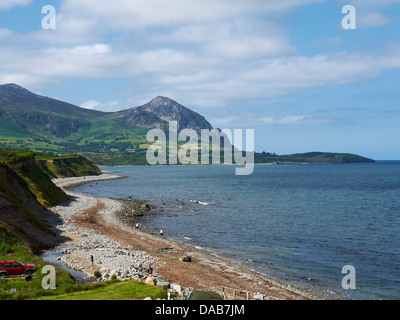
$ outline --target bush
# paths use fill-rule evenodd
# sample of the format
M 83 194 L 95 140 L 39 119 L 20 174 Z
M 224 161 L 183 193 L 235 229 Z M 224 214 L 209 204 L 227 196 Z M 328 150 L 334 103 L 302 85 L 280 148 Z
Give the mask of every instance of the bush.
M 94 277 L 97 279 L 102 277 L 100 276 L 102 276 L 100 271 L 99 270 L 95 270 L 97 271 L 94 271 Z

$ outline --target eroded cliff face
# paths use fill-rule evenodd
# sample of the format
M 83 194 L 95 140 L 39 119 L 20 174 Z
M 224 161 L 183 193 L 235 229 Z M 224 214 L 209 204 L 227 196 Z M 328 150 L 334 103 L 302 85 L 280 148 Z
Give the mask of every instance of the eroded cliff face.
M 25 166 L 32 166 L 36 165 L 36 161 L 34 157 L 30 158 L 15 162 L 11 163 L 7 163 L 9 167 L 10 167 L 14 170 L 20 170 Z
M 39 252 L 50 248 L 56 245 L 58 239 L 55 234 L 45 222 L 50 219 L 56 219 L 54 213 L 48 210 L 39 204 L 34 194 L 29 189 L 27 182 L 18 175 L 13 168 L 6 164 L 0 162 L 0 220 L 7 224 L 15 234 L 25 241 L 26 245 L 34 252 Z M 23 163 L 13 163 L 12 166 L 16 168 L 21 168 L 33 161 L 28 159 L 23 161 Z

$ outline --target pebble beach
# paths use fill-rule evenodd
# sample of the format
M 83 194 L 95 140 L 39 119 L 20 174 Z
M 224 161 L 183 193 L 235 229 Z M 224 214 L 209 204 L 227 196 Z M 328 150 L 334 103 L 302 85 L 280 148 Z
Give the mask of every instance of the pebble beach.
M 123 200 L 81 195 L 70 190 L 73 186 L 94 181 L 124 178 L 106 173 L 99 176 L 54 179 L 53 182 L 64 190 L 70 197 L 70 202 L 50 208 L 57 216 L 48 222 L 63 241 L 53 250 L 60 254 L 57 260 L 67 267 L 79 271 L 86 276 L 86 280 L 95 281 L 106 281 L 114 277 L 123 280 L 132 279 L 138 281 L 146 281 L 150 284 L 162 286 L 178 294 L 183 300 L 192 290 L 214 291 L 219 293 L 227 299 L 305 300 L 321 300 L 327 298 L 311 290 L 305 290 L 247 269 L 238 264 L 213 255 L 206 251 L 170 240 L 161 235 L 149 233 L 137 227 L 122 217 L 139 213 L 142 204 L 137 200 Z M 152 266 L 153 274 L 149 276 L 147 268 Z M 89 257 L 93 256 L 93 265 Z

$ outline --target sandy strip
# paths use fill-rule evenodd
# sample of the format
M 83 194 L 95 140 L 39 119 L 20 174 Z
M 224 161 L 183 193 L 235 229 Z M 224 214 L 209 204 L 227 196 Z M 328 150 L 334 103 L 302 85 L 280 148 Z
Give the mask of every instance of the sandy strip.
M 108 174 L 78 178 L 54 179 L 54 183 L 64 189 L 71 199 L 69 203 L 53 207 L 52 211 L 58 214 L 61 219 L 52 223 L 60 231 L 61 235 L 71 239 L 61 244 L 73 249 L 63 262 L 70 266 L 80 265 L 83 272 L 93 275 L 93 270 L 87 257 L 89 253 L 83 246 L 96 236 L 101 237 L 92 248 L 92 252 L 96 251 L 96 260 L 103 259 L 99 267 L 106 268 L 108 262 L 115 259 L 106 260 L 106 251 L 112 247 L 116 249 L 127 248 L 133 252 L 141 252 L 146 256 L 140 257 L 153 265 L 157 276 L 175 283 L 187 288 L 194 288 L 198 290 L 211 290 L 219 292 L 224 288 L 228 299 L 233 299 L 233 289 L 235 289 L 235 298 L 252 298 L 254 294 L 259 293 L 267 296 L 272 300 L 290 300 L 321 299 L 325 298 L 313 292 L 306 291 L 267 277 L 229 261 L 220 258 L 188 245 L 175 242 L 158 235 L 151 234 L 139 229 L 129 227 L 121 223 L 114 215 L 122 209 L 122 204 L 119 200 L 82 195 L 68 190 L 68 187 L 81 183 L 119 178 L 118 176 Z M 184 262 L 179 259 L 184 256 L 191 256 L 192 262 Z M 132 261 L 133 253 L 125 256 L 126 260 Z M 124 256 L 118 256 L 118 259 L 124 259 Z

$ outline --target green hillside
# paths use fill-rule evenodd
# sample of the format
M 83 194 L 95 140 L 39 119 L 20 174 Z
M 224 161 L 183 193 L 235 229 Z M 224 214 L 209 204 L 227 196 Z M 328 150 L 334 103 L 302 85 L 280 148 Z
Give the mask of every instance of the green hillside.
M 374 162 L 374 160 L 370 159 L 357 155 L 346 153 L 313 152 L 302 153 L 287 155 L 279 155 L 268 153 L 262 152 L 264 153 L 255 153 L 255 163 L 315 163 L 343 163 L 366 162 Z
M 178 131 L 188 128 L 192 129 L 200 136 L 201 129 L 212 129 L 211 125 L 204 117 L 193 111 L 166 97 L 157 97 L 144 105 L 117 112 L 109 113 L 84 109 L 65 102 L 35 94 L 15 84 L 0 85 L 0 147 L 33 150 L 34 152 L 48 154 L 54 156 L 68 154 L 83 154 L 98 165 L 147 165 L 146 152 L 150 142 L 145 139 L 150 128 L 162 128 L 167 134 L 169 121 L 177 121 Z M 328 162 L 340 163 L 345 162 L 370 161 L 372 160 L 350 154 L 312 153 L 288 155 L 277 155 L 263 152 L 254 154 L 255 163 Z M 51 171 L 51 164 L 43 164 L 42 169 Z M 57 171 L 60 176 L 66 175 L 69 171 Z M 222 147 L 221 141 L 217 147 Z
M 55 157 L 47 156 L 37 156 L 34 152 L 30 151 L 10 149 L 0 149 L 0 162 L 8 168 L 12 169 L 26 182 L 29 189 L 36 197 L 39 203 L 44 206 L 48 207 L 68 201 L 68 196 L 50 180 L 53 178 L 58 178 L 93 175 L 100 175 L 102 171 L 89 160 L 82 156 Z
M 130 122 L 129 113 L 108 113 L 85 109 L 57 100 L 35 94 L 15 84 L 9 84 L 0 86 L 0 147 L 9 148 L 28 149 L 38 153 L 53 154 L 51 155 L 82 153 L 86 155 L 110 155 L 129 156 L 144 150 L 148 128 L 135 125 Z M 161 121 L 157 116 L 153 115 L 150 119 Z M 142 118 L 147 116 L 148 112 L 142 112 Z

